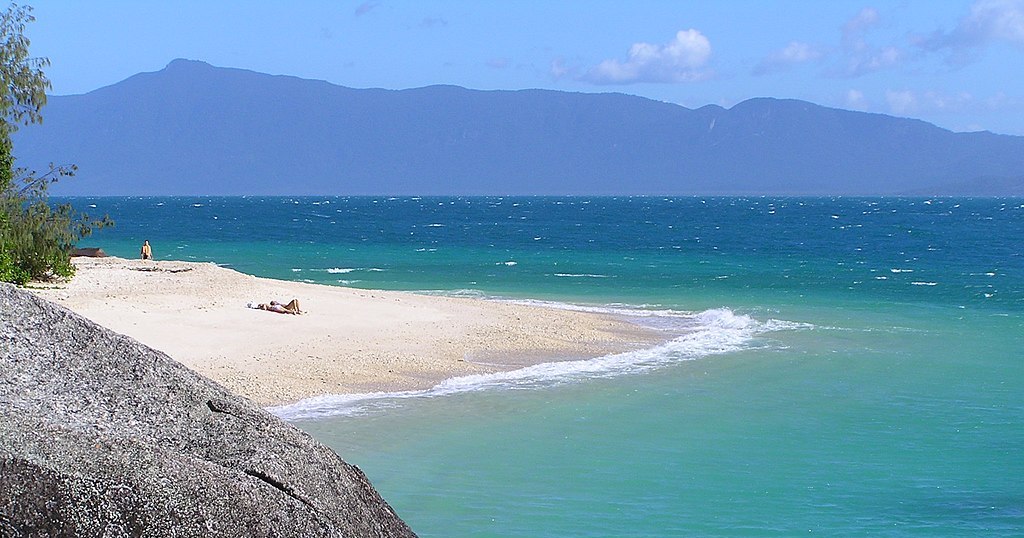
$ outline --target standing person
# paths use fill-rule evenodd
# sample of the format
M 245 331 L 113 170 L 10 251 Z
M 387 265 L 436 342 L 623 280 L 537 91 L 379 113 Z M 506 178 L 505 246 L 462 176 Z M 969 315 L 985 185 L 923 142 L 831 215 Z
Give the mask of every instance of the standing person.
M 144 260 L 152 260 L 152 252 L 151 247 L 148 241 L 149 240 L 145 240 L 141 248 L 141 258 Z

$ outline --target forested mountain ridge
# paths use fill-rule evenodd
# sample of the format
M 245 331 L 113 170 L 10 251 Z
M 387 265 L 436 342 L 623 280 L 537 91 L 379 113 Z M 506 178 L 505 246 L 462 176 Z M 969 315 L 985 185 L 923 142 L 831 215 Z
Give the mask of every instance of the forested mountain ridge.
M 214 66 L 198 61 L 175 60 L 161 71 L 141 74 L 82 95 L 52 96 L 43 112 L 45 123 L 20 129 L 15 138 L 18 165 L 41 170 L 50 161 L 79 164 L 79 177 L 54 186 L 53 194 L 75 195 L 406 194 L 508 195 L 519 194 L 749 194 L 810 195 L 942 193 L 954 186 L 958 194 L 1010 195 L 1024 172 L 1024 137 L 981 133 L 955 133 L 918 120 L 829 108 L 802 101 L 765 98 L 747 100 L 728 109 L 712 105 L 694 109 L 623 94 L 582 94 L 546 90 L 478 91 L 449 85 L 404 90 L 354 89 L 319 81 Z

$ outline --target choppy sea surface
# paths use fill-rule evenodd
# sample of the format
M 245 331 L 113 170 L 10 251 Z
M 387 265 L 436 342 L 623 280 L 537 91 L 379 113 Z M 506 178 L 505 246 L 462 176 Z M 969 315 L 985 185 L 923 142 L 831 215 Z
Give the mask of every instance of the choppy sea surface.
M 89 213 L 110 213 L 118 224 L 82 242 L 131 258 L 148 238 L 158 259 L 211 261 L 254 275 L 362 288 L 396 289 L 611 312 L 666 332 L 666 344 L 625 354 L 541 365 L 501 374 L 453 379 L 426 391 L 320 398 L 272 410 L 325 442 L 363 470 L 402 517 L 423 537 L 461 536 L 544 537 L 587 536 L 1023 536 L 1024 517 L 1024 198 L 598 198 L 177 197 L 171 198 L 73 198 L 74 206 Z

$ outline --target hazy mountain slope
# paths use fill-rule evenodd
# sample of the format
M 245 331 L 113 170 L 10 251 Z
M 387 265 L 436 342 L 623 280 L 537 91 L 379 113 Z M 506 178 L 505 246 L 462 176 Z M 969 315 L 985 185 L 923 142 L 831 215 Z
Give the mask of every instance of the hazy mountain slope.
M 1024 171 L 1024 138 L 986 133 L 953 133 L 920 121 L 826 108 L 794 100 L 752 99 L 728 109 L 710 105 L 696 110 L 621 94 L 581 94 L 541 90 L 475 91 L 446 85 L 406 90 L 352 89 L 318 81 L 214 67 L 201 62 L 176 60 L 157 73 L 144 73 L 84 95 L 51 97 L 42 126 L 25 127 L 15 138 L 19 165 L 40 168 L 50 161 L 78 163 L 80 177 L 58 187 L 57 194 L 719 194 L 740 193 L 789 194 L 881 194 L 914 191 L 976 177 L 1013 177 Z

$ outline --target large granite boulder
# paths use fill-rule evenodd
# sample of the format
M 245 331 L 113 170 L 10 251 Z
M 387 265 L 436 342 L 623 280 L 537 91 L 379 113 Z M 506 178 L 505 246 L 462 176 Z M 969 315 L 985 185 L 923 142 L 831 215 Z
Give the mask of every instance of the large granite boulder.
M 0 284 L 0 536 L 177 536 L 261 537 L 294 536 L 407 537 L 416 536 L 369 484 L 364 474 L 303 432 L 131 338 L 107 330 L 59 306 L 5 284 Z

